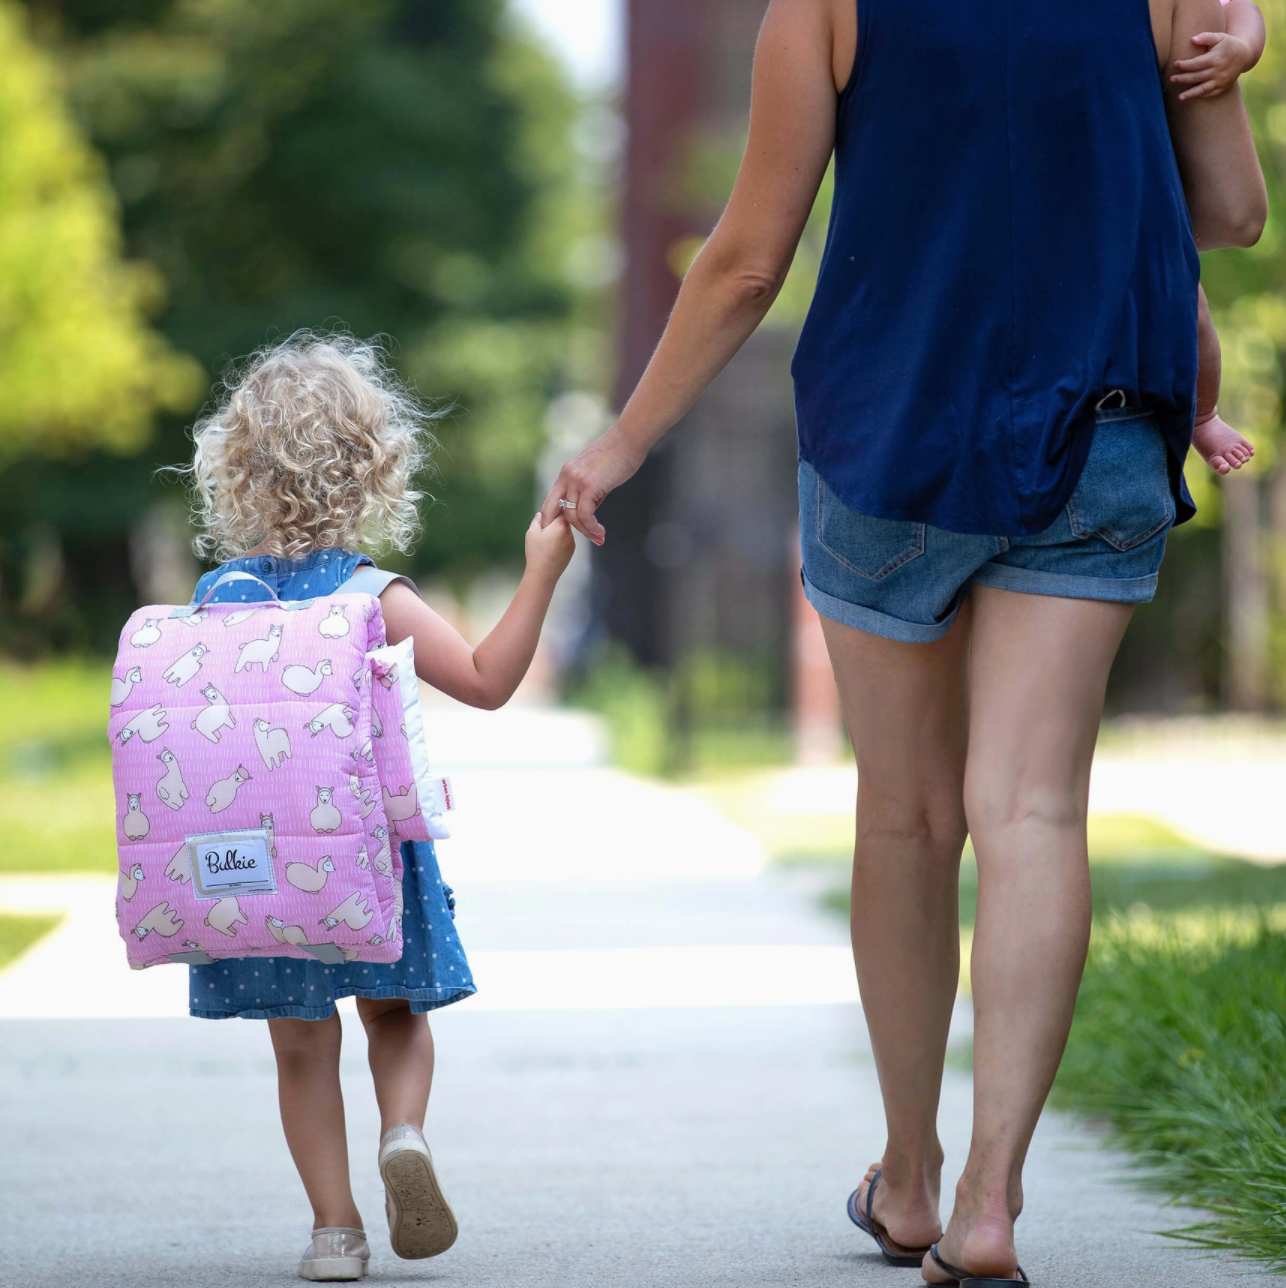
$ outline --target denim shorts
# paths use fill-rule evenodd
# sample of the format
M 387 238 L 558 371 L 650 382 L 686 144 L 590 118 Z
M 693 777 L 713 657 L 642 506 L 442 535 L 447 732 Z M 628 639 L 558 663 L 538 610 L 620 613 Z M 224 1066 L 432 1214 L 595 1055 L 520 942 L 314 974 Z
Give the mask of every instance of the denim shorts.
M 1152 599 L 1168 533 L 1176 514 L 1166 446 L 1152 413 L 1127 407 L 1098 413 L 1089 457 L 1071 499 L 1054 523 L 1038 535 L 1018 537 L 968 535 L 949 532 L 923 523 L 867 517 L 845 507 L 809 464 L 800 462 L 799 483 L 804 584 L 808 598 L 822 616 L 861 630 L 902 642 L 931 642 L 948 632 L 973 582 L 1027 594 L 1133 603 Z

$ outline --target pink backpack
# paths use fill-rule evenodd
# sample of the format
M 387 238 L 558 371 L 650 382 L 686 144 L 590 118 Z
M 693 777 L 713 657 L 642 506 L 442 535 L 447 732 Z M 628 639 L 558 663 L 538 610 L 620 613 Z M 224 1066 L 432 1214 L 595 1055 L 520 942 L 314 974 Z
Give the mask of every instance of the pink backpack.
M 449 782 L 430 776 L 411 640 L 387 647 L 377 593 L 391 578 L 364 568 L 334 595 L 300 602 L 206 603 L 217 587 L 235 579 L 265 584 L 246 572 L 224 573 L 199 605 L 142 607 L 125 624 L 113 677 L 109 726 L 117 804 L 120 871 L 116 916 L 132 968 L 255 956 L 313 958 L 329 964 L 396 961 L 402 954 L 401 842 L 448 836 L 440 814 L 451 806 Z

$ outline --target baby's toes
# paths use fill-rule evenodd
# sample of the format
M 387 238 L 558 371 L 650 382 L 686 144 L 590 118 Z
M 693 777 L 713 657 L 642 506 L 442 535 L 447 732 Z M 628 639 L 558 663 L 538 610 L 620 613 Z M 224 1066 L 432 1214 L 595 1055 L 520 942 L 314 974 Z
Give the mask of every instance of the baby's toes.
M 1217 474 L 1222 475 L 1227 474 L 1230 469 L 1229 463 L 1220 455 L 1214 455 L 1209 458 L 1208 462 L 1210 466 Z

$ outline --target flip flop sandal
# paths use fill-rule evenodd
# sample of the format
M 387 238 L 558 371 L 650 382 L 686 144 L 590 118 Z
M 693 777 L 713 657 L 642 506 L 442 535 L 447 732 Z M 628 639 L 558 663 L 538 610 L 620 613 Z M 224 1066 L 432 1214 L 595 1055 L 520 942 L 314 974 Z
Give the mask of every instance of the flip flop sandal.
M 893 1253 L 886 1245 L 883 1236 L 888 1230 L 881 1231 L 873 1217 L 872 1210 L 873 1194 L 882 1175 L 882 1167 L 875 1172 L 868 1189 L 864 1217 L 858 1199 L 859 1192 L 855 1190 L 849 1197 L 846 1207 L 849 1217 L 858 1228 L 873 1239 L 887 1264 L 897 1267 L 910 1268 L 919 1267 L 928 1248 L 924 1248 L 908 1254 Z
M 960 1288 L 1002 1288 L 1017 1283 L 1031 1284 L 1021 1266 L 1017 1266 L 1018 1279 L 981 1276 L 974 1276 L 947 1263 L 938 1253 L 938 1247 L 935 1242 L 928 1250 L 929 1255 L 935 1264 L 945 1273 L 951 1276 Z

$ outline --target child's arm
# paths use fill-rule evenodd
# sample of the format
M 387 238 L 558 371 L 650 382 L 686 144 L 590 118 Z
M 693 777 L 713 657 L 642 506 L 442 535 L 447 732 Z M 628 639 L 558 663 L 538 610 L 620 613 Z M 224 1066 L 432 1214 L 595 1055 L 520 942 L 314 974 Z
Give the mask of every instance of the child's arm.
M 1195 57 L 1178 60 L 1174 64 L 1179 73 L 1170 77 L 1173 83 L 1189 87 L 1180 94 L 1180 100 L 1215 96 L 1224 92 L 1233 85 L 1241 74 L 1255 66 L 1263 54 L 1266 42 L 1266 31 L 1263 16 L 1254 0 L 1227 0 L 1223 8 L 1226 29 L 1222 32 L 1213 31 L 1201 33 L 1192 38 L 1193 43 L 1207 51 Z
M 501 620 L 476 649 L 471 649 L 462 636 L 403 583 L 393 582 L 379 597 L 389 643 L 396 643 L 413 636 L 418 677 L 448 695 L 471 706 L 494 710 L 509 700 L 530 667 L 556 584 L 574 553 L 574 537 L 562 515 L 542 530 L 538 514 L 526 534 L 526 571 L 517 592 Z

